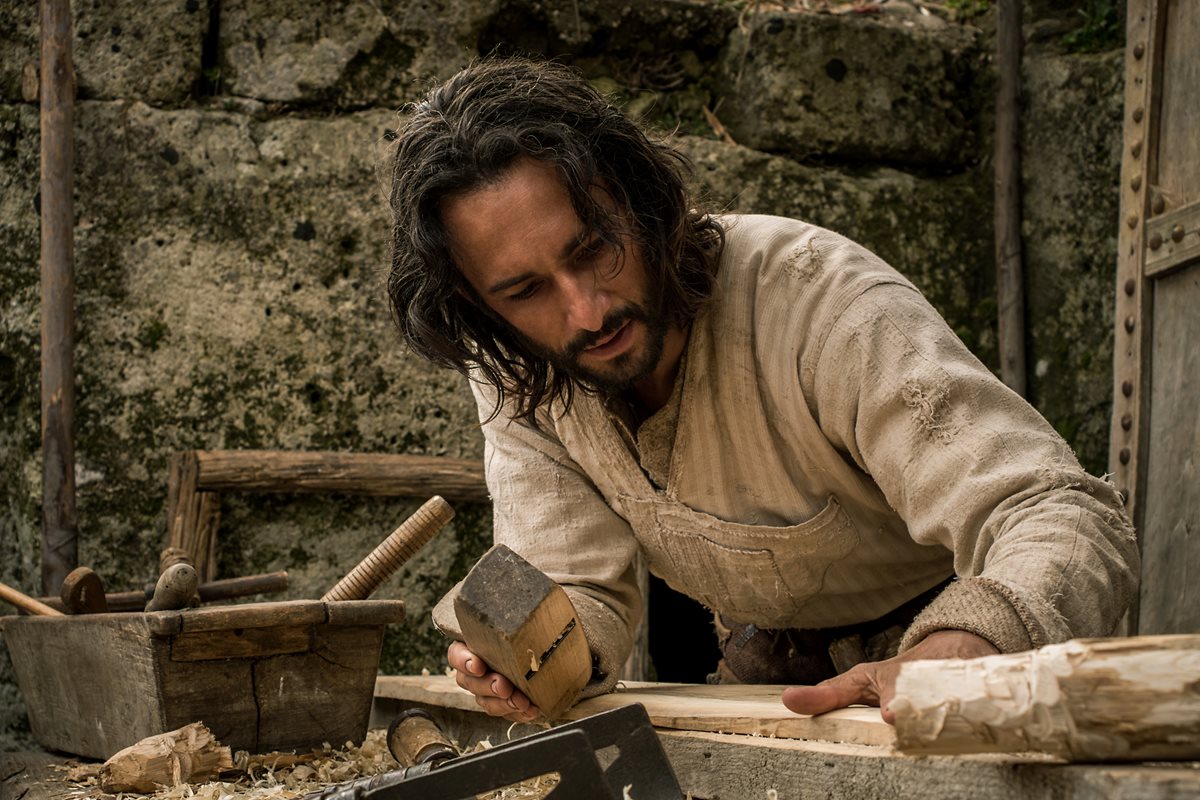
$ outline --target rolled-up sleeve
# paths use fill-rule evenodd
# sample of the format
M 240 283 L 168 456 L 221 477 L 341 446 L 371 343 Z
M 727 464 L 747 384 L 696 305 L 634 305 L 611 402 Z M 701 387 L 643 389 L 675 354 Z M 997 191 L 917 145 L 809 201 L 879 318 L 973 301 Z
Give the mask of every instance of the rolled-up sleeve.
M 482 426 L 485 437 L 485 474 L 494 509 L 494 542 L 505 544 L 564 587 L 576 608 L 597 668 L 584 696 L 602 693 L 613 687 L 632 644 L 632 631 L 641 615 L 642 599 L 638 591 L 634 563 L 638 546 L 628 524 L 608 506 L 597 490 L 554 435 L 550 414 L 539 417 L 540 429 L 509 419 L 504 410 Z M 489 418 L 495 406 L 494 390 L 485 385 L 472 383 L 482 420 Z

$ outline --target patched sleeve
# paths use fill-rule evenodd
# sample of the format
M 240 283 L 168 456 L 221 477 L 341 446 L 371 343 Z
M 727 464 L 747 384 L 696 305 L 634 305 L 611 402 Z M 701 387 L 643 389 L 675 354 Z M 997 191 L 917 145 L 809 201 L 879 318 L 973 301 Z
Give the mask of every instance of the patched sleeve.
M 826 320 L 828 334 L 816 360 L 810 387 L 820 425 L 831 442 L 873 477 L 917 543 L 945 547 L 953 553 L 957 579 L 916 619 L 901 647 L 907 649 L 937 629 L 961 629 L 982 636 L 1007 653 L 1073 638 L 1111 634 L 1135 593 L 1138 557 L 1134 534 L 1115 488 L 1083 470 L 1069 446 L 1031 406 L 1001 383 L 964 345 L 916 290 L 900 284 L 880 284 L 864 290 Z
M 485 473 L 494 513 L 494 542 L 505 544 L 565 588 L 576 609 L 594 658 L 593 680 L 582 693 L 586 697 L 612 690 L 632 644 L 632 632 L 641 616 L 642 599 L 637 588 L 635 567 L 636 541 L 628 524 L 605 503 L 599 492 L 555 436 L 549 415 L 544 416 L 539 429 L 507 418 L 504 410 L 482 426 L 485 437 Z M 473 383 L 481 419 L 488 419 L 494 407 L 494 389 Z

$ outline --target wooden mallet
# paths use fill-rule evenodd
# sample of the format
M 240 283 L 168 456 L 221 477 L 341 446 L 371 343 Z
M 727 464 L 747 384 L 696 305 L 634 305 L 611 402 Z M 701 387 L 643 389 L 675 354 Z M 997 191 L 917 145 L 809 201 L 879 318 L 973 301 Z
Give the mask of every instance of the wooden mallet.
M 591 654 L 574 607 L 564 590 L 543 573 L 503 544 L 492 547 L 468 573 L 454 601 L 455 614 L 466 645 L 493 669 L 506 677 L 536 705 L 546 719 L 555 720 L 572 705 L 591 676 Z

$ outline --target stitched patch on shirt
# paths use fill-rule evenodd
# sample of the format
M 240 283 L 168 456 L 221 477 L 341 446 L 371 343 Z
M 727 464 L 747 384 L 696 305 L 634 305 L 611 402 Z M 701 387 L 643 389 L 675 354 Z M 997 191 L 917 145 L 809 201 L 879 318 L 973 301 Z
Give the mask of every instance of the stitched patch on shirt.
M 817 247 L 814 240 L 810 238 L 804 244 L 799 246 L 788 255 L 782 262 L 782 267 L 788 274 L 800 279 L 807 280 L 811 278 L 821 270 L 823 263 L 821 252 Z
M 906 406 L 912 410 L 916 421 L 929 437 L 947 443 L 953 439 L 953 433 L 945 419 L 948 408 L 946 387 L 942 386 L 927 386 L 911 380 L 901 388 L 901 395 Z

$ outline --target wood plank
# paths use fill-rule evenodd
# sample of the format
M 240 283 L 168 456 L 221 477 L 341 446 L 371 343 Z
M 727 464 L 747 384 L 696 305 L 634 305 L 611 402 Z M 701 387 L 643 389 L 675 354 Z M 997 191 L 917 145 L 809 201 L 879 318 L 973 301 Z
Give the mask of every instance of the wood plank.
M 313 652 L 281 656 L 257 662 L 254 667 L 254 687 L 259 716 L 259 732 L 255 752 L 319 747 L 325 741 L 337 748 L 349 741 L 360 744 L 367 731 L 383 631 L 382 626 L 360 627 L 322 627 L 318 633 Z M 336 692 L 337 703 L 329 703 L 331 692 Z
M 1161 76 L 1161 116 L 1159 121 L 1158 158 L 1155 182 L 1176 207 L 1200 201 L 1200 138 L 1195 134 L 1200 128 L 1200 61 L 1195 55 L 1200 51 L 1200 18 L 1194 0 L 1171 0 L 1165 3 Z
M 181 631 L 192 632 L 314 624 L 326 622 L 326 604 L 316 600 L 295 600 L 200 608 L 168 613 L 177 613 L 181 622 Z M 151 617 L 156 614 L 146 614 Z
M 1150 247 L 1145 266 L 1146 278 L 1162 277 L 1177 269 L 1187 266 L 1200 259 L 1200 202 L 1196 202 L 1154 218 L 1147 223 L 1147 237 L 1150 243 Z
M 1200 394 L 1200 315 L 1200 266 L 1194 266 L 1154 282 L 1155 324 L 1153 334 L 1153 365 L 1149 403 L 1149 430 L 1152 446 L 1147 453 L 1145 500 L 1141 529 L 1142 562 L 1140 633 L 1176 633 L 1200 631 L 1200 587 L 1195 579 L 1200 573 L 1200 415 L 1196 414 L 1196 399 Z
M 55 768 L 65 763 L 62 757 L 39 751 L 0 752 L 0 800 L 65 800 L 74 794 L 74 788 L 62 779 L 63 772 Z
M 785 708 L 780 699 L 784 686 L 717 686 L 639 682 L 626 682 L 617 692 L 584 700 L 565 713 L 564 720 L 576 719 L 632 703 L 643 703 L 655 727 L 686 730 L 749 734 L 770 737 L 850 742 L 871 745 L 891 745 L 895 739 L 893 728 L 882 720 L 878 708 L 854 707 L 815 717 L 795 714 Z M 376 681 L 375 694 L 377 698 L 388 698 L 470 711 L 477 708 L 473 696 L 458 687 L 452 676 L 380 676 Z
M 99 614 L 82 616 L 30 617 L 5 621 L 4 635 L 35 739 L 43 746 L 102 759 L 148 735 L 164 730 L 157 693 L 156 666 L 151 636 L 141 615 Z M 112 699 L 130 697 L 130 686 L 142 694 L 138 702 L 114 703 Z
M 1159 57 L 1161 21 L 1158 8 L 1160 0 L 1129 0 L 1127 15 L 1123 147 L 1120 181 L 1120 205 L 1114 323 L 1113 382 L 1113 406 L 1110 430 L 1109 473 L 1125 500 L 1127 511 L 1137 524 L 1141 508 L 1140 485 L 1146 441 L 1146 393 L 1148 386 L 1150 303 L 1149 281 L 1144 277 L 1145 243 L 1145 223 L 1161 197 L 1160 193 L 1151 203 L 1151 163 L 1157 158 L 1157 94 L 1151 68 Z M 1131 607 L 1129 616 L 1131 627 L 1136 628 L 1137 610 Z
M 180 633 L 171 640 L 171 661 L 200 661 L 235 658 L 256 658 L 310 651 L 313 635 L 312 626 L 253 628 Z
M 331 602 L 326 604 L 329 625 L 383 625 L 403 622 L 406 618 L 405 603 L 400 600 L 365 600 L 361 601 L 351 601 Z
M 196 456 L 199 470 L 198 485 L 200 489 L 278 492 L 332 492 L 378 496 L 409 496 L 426 497 L 438 494 L 450 500 L 485 503 L 489 500 L 481 461 L 419 455 L 280 451 L 197 451 Z

